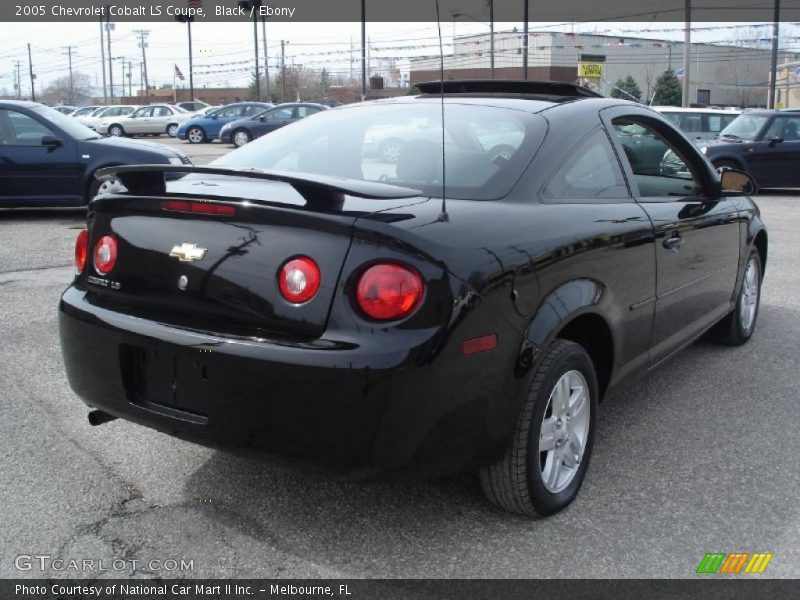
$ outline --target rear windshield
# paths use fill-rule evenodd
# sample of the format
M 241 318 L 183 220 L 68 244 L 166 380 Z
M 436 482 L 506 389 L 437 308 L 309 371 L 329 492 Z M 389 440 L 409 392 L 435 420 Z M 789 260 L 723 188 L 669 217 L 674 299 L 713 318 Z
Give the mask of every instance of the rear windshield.
M 271 133 L 217 160 L 212 164 L 220 166 L 301 172 L 381 182 L 419 189 L 427 196 L 442 196 L 442 133 L 441 106 L 433 101 L 416 104 L 369 104 L 321 112 Z M 532 158 L 546 132 L 545 120 L 534 114 L 511 109 L 463 104 L 447 103 L 445 110 L 445 166 L 446 194 L 450 198 L 484 200 L 499 198 L 508 193 Z

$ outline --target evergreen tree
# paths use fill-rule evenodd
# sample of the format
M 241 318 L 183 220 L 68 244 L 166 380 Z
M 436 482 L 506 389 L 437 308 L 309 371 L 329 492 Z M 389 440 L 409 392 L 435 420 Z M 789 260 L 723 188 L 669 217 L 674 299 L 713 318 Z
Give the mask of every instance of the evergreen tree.
M 669 69 L 658 77 L 654 89 L 655 91 L 653 103 L 656 105 L 673 106 L 680 106 L 682 102 L 682 87 L 680 81 L 672 69 Z
M 618 98 L 629 100 L 641 101 L 641 91 L 636 81 L 632 76 L 628 75 L 625 79 L 619 78 L 611 92 L 611 97 Z

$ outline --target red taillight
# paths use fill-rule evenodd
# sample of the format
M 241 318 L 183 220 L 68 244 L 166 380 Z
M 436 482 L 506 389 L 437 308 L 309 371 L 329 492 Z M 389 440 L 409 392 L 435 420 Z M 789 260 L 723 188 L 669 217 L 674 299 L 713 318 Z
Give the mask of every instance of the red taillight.
M 394 320 L 402 318 L 410 314 L 419 304 L 423 296 L 424 286 L 421 276 L 414 270 L 397 264 L 386 263 L 372 266 L 365 271 L 360 277 L 356 291 L 356 298 L 359 306 L 367 316 L 377 320 Z
M 75 247 L 75 266 L 78 273 L 82 272 L 86 263 L 88 251 L 88 244 L 89 232 L 85 228 L 84 230 L 80 231 L 76 240 Z
M 286 262 L 279 271 L 278 276 L 280 290 L 285 299 L 296 304 L 307 302 L 316 294 L 320 286 L 321 277 L 319 268 L 315 261 L 307 257 L 299 257 Z
M 116 262 L 117 256 L 117 243 L 115 238 L 111 235 L 105 235 L 96 244 L 94 252 L 94 265 L 97 272 L 102 275 L 108 274 L 113 268 Z
M 230 205 L 211 202 L 182 200 L 170 200 L 162 202 L 162 208 L 166 210 L 199 214 L 206 214 L 222 216 L 234 216 L 236 211 L 235 207 Z

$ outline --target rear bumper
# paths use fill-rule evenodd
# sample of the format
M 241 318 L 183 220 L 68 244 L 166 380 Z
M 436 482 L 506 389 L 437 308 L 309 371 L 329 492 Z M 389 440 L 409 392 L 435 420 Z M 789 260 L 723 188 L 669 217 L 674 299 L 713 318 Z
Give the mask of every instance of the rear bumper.
M 195 443 L 257 452 L 277 461 L 317 467 L 347 475 L 371 474 L 388 470 L 442 473 L 486 463 L 499 456 L 514 419 L 502 426 L 492 406 L 504 394 L 495 380 L 502 375 L 495 352 L 470 357 L 463 374 L 455 373 L 447 355 L 427 359 L 439 331 L 415 332 L 390 350 L 381 341 L 343 342 L 321 340 L 308 344 L 261 340 L 227 338 L 178 328 L 130 316 L 92 305 L 84 292 L 71 286 L 62 297 L 59 313 L 61 345 L 69 383 L 86 404 L 125 419 Z M 142 385 L 142 363 L 151 360 L 175 375 L 175 395 L 160 393 L 154 402 L 147 384 Z

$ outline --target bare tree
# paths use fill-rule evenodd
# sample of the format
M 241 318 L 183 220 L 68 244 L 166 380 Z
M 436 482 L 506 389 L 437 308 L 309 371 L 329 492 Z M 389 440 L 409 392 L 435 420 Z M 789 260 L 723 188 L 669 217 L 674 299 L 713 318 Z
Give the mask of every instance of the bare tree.
M 645 104 L 649 104 L 652 96 L 653 86 L 656 76 L 656 65 L 653 63 L 647 63 L 644 67 L 644 74 L 643 78 L 646 90 L 645 91 L 644 100 Z
M 67 74 L 54 80 L 46 87 L 41 95 L 41 101 L 51 105 L 72 103 L 77 104 L 81 104 L 90 101 L 92 97 L 91 90 L 91 77 L 84 73 L 74 71 L 72 79 L 72 91 L 70 88 L 70 78 Z

